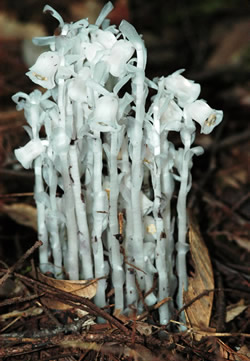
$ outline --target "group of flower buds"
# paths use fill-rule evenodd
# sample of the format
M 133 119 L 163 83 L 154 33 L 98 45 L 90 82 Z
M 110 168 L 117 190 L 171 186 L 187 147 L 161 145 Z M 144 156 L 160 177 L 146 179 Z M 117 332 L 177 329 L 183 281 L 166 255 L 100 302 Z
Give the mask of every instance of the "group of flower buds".
M 114 302 L 116 310 L 129 314 L 132 306 L 139 313 L 143 312 L 145 305 L 151 306 L 162 301 L 159 311 L 159 323 L 164 324 L 168 323 L 174 308 L 173 297 L 178 286 L 177 307 L 182 308 L 182 293 L 187 287 L 186 256 L 188 245 L 186 240 L 187 224 L 186 199 L 191 186 L 192 157 L 203 153 L 202 147 L 193 147 L 197 124 L 201 133 L 209 134 L 222 120 L 222 111 L 213 110 L 204 100 L 197 100 L 201 86 L 185 78 L 181 69 L 169 76 L 150 80 L 145 75 L 146 49 L 142 39 L 131 24 L 123 20 L 118 28 L 110 24 L 106 17 L 113 7 L 109 1 L 104 7 L 94 24 L 89 24 L 87 18 L 71 24 L 65 23 L 59 14 L 48 5 L 43 9 L 59 21 L 60 35 L 33 39 L 35 44 L 49 46 L 51 50 L 41 54 L 26 75 L 45 90 L 35 90 L 30 95 L 20 92 L 13 96 L 19 110 L 23 109 L 28 123 L 25 128 L 31 140 L 15 152 L 16 157 L 25 168 L 35 168 L 35 197 L 38 213 L 38 235 L 43 244 L 40 250 L 40 268 L 43 273 L 51 272 L 56 278 L 83 279 L 99 279 L 95 301 L 100 308 Z M 169 132 L 178 132 L 183 146 L 177 149 L 169 140 Z M 114 288 L 114 299 L 107 299 L 107 283 Z M 176 212 L 173 212 L 173 194 L 177 195 Z M 148 100 L 148 88 L 155 94 Z M 167 303 L 163 301 L 169 297 L 173 300 Z

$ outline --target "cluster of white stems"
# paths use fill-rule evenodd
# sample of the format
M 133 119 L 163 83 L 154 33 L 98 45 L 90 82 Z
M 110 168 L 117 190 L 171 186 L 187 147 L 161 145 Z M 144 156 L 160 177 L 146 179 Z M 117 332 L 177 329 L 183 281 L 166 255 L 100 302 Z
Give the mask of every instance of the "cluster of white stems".
M 31 139 L 24 147 L 15 150 L 16 157 L 25 168 L 35 168 L 35 200 L 37 205 L 39 239 L 44 243 L 40 249 L 40 268 L 43 273 L 52 272 L 56 278 L 83 279 L 99 279 L 95 303 L 101 307 L 106 306 L 106 287 L 109 281 L 114 289 L 115 309 L 128 313 L 132 305 L 141 313 L 146 306 L 151 306 L 177 293 L 177 306 L 181 308 L 183 290 L 187 289 L 186 254 L 189 248 L 186 241 L 187 223 L 186 201 L 191 185 L 192 156 L 204 153 L 202 147 L 192 147 L 198 122 L 201 133 L 209 134 L 222 120 L 222 111 L 213 110 L 204 100 L 197 100 L 200 93 L 200 85 L 183 77 L 180 70 L 167 77 L 161 77 L 151 81 L 145 76 L 146 50 L 142 39 L 131 24 L 123 20 L 118 28 L 110 25 L 106 17 L 112 9 L 112 4 L 108 3 L 101 12 L 95 24 L 89 24 L 87 18 L 71 24 L 65 23 L 59 14 L 48 5 L 44 10 L 49 12 L 59 21 L 60 35 L 33 39 L 36 45 L 50 45 L 50 50 L 41 54 L 26 76 L 44 88 L 43 92 L 36 90 L 28 95 L 21 91 L 13 96 L 19 110 L 23 108 L 28 124 L 25 128 Z M 163 303 L 159 310 L 159 322 L 164 325 L 169 321 L 173 306 L 172 302 Z M 176 149 L 173 143 L 168 140 L 170 132 L 178 132 L 183 146 Z M 174 191 L 177 197 L 176 211 L 173 210 L 172 198 Z M 175 217 L 178 238 L 174 240 Z M 148 96 L 150 87 L 153 96 Z

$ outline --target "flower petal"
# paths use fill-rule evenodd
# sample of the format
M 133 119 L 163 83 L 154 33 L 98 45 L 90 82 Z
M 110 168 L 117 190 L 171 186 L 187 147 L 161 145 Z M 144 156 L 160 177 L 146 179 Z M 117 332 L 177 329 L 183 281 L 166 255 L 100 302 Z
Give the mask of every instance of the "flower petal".
M 131 58 L 133 54 L 135 49 L 134 48 L 130 42 L 125 40 L 118 40 L 114 45 L 111 50 L 111 52 L 109 56 L 106 61 L 107 61 L 110 66 L 110 74 L 116 77 L 120 77 L 124 75 L 124 69 L 125 65 L 130 58 Z
M 97 29 L 97 30 L 91 33 L 91 42 L 94 43 L 98 42 L 100 44 L 105 48 L 107 49 L 112 47 L 117 41 L 117 40 L 114 34 L 109 31 L 104 31 L 100 29 Z
M 50 89 L 54 88 L 55 87 L 55 83 L 54 78 L 59 66 L 60 62 L 60 57 L 58 53 L 56 52 L 48 51 L 50 52 L 45 52 L 40 55 L 35 63 L 26 74 L 33 82 L 40 85 L 45 88 Z
M 185 70 L 182 69 L 175 72 L 171 75 L 166 78 L 165 81 L 165 85 L 168 91 L 172 92 L 177 99 L 180 106 L 183 107 L 187 104 L 194 102 L 198 97 L 200 93 L 200 85 L 191 80 L 186 79 L 186 78 L 179 74 Z
M 161 123 L 161 133 L 163 130 L 174 131 L 180 131 L 182 125 L 181 120 L 182 120 L 183 112 L 180 108 L 175 102 L 176 101 L 172 100 L 168 103 L 167 107 L 162 114 L 160 119 Z M 160 104 L 161 107 L 164 107 L 164 99 L 161 99 Z
M 101 125 L 101 131 L 109 131 L 118 127 L 117 120 L 118 104 L 119 106 L 118 100 L 116 97 L 109 95 L 104 95 L 97 99 L 93 116 L 90 123 L 90 127 L 94 129 L 95 129 L 97 125 L 99 130 Z
M 28 142 L 25 146 L 15 150 L 14 152 L 17 159 L 22 165 L 25 169 L 27 169 L 31 168 L 32 162 L 35 159 L 43 152 L 45 148 L 40 139 L 36 139 Z
M 221 122 L 223 117 L 223 113 L 221 110 L 217 110 L 213 109 L 203 100 L 198 100 L 193 103 L 185 107 L 185 111 L 187 114 L 189 116 L 194 120 L 200 124 L 201 128 L 201 133 L 207 134 L 211 133 L 214 128 L 215 127 Z

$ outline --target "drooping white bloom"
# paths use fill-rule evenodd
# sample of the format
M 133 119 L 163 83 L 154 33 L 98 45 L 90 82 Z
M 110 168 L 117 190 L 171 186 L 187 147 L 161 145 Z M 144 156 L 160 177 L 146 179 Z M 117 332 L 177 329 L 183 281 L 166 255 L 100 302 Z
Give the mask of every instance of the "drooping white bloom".
M 161 115 L 160 122 L 161 120 L 161 133 L 163 130 L 172 131 L 180 131 L 182 125 L 181 121 L 182 119 L 183 113 L 179 106 L 178 106 L 174 100 L 170 100 L 165 108 L 164 112 Z M 164 107 L 164 100 L 163 97 L 160 101 L 160 106 Z
M 110 74 L 116 77 L 120 77 L 124 75 L 124 69 L 125 65 L 127 62 L 132 56 L 134 52 L 134 48 L 130 42 L 125 40 L 118 40 L 113 46 L 111 49 L 110 55 L 108 56 L 106 60 L 110 67 Z
M 24 114 L 27 121 L 31 128 L 25 128 L 31 138 L 37 138 L 41 127 L 43 123 L 44 113 L 42 116 L 42 110 L 51 107 L 53 103 L 48 99 L 50 96 L 50 91 L 46 91 L 43 95 L 39 90 L 36 89 L 28 95 L 22 92 L 16 93 L 11 99 L 17 104 L 17 110 L 21 110 L 24 109 Z
M 198 97 L 200 93 L 200 85 L 191 80 L 186 79 L 185 77 L 180 74 L 185 70 L 183 69 L 182 69 L 175 72 L 169 76 L 165 78 L 165 85 L 168 91 L 172 93 L 177 98 L 179 106 L 183 107 L 187 104 L 189 104 L 195 101 Z
M 114 34 L 109 31 L 104 31 L 100 29 L 97 29 L 97 30 L 91 33 L 91 42 L 95 44 L 98 43 L 102 45 L 103 47 L 107 49 L 112 47 L 116 42 L 117 40 Z
M 90 126 L 93 129 L 104 132 L 110 131 L 115 129 L 119 127 L 117 123 L 117 115 L 118 107 L 119 103 L 117 98 L 111 95 L 104 95 L 97 99 L 95 106 L 95 108 Z
M 221 110 L 217 110 L 213 109 L 203 100 L 196 100 L 196 101 L 192 103 L 187 105 L 185 108 L 185 113 L 194 120 L 200 124 L 201 128 L 201 133 L 208 134 L 212 132 L 214 128 L 215 127 L 221 122 L 223 117 L 223 113 Z
M 140 53 L 140 61 L 138 58 L 138 64 L 141 69 L 145 69 L 147 58 L 147 54 L 145 46 L 143 41 L 139 34 L 137 32 L 133 25 L 124 20 L 123 19 L 119 27 L 120 30 L 123 34 L 131 43 L 135 48 L 138 56 Z
M 47 89 L 51 89 L 55 87 L 55 75 L 57 71 L 60 64 L 60 57 L 58 53 L 49 51 L 50 52 L 45 52 L 40 55 L 35 63 L 26 74 L 33 82 Z
M 98 43 L 90 43 L 86 42 L 88 43 L 82 43 L 82 46 L 84 50 L 84 54 L 85 54 L 87 60 L 93 64 L 95 64 L 102 59 L 103 55 L 103 53 L 105 49 L 102 44 Z
M 27 169 L 31 168 L 31 167 L 33 160 L 37 158 L 45 149 L 44 142 L 43 142 L 39 139 L 33 139 L 35 140 L 30 140 L 26 145 L 20 148 L 15 150 L 14 152 L 17 159 L 22 165 L 25 169 Z
M 90 68 L 86 66 L 85 66 L 79 73 L 77 77 L 71 80 L 70 81 L 68 87 L 68 95 L 72 100 L 80 102 L 86 102 L 87 100 L 87 90 L 86 81 L 90 76 Z

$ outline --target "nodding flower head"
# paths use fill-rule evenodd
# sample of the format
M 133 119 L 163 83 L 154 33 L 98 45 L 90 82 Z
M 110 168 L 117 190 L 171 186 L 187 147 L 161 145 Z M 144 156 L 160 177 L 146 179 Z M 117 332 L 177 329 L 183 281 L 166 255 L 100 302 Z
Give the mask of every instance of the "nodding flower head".
M 213 109 L 203 100 L 198 100 L 190 104 L 188 104 L 185 108 L 185 113 L 191 118 L 195 121 L 199 123 L 201 127 L 201 133 L 207 134 L 211 133 L 214 128 L 221 122 L 223 117 L 223 113 L 221 110 L 217 110 Z
M 117 122 L 117 115 L 119 103 L 117 98 L 115 96 L 109 95 L 104 95 L 97 99 L 95 106 L 95 109 L 93 113 L 93 116 L 90 122 L 90 126 L 92 129 L 104 132 L 115 130 L 115 129 L 120 127 Z
M 130 42 L 125 40 L 118 40 L 113 46 L 111 49 L 110 54 L 106 60 L 110 67 L 110 74 L 116 77 L 122 77 L 125 73 L 125 66 L 128 61 L 132 56 L 134 52 L 134 48 Z
M 174 100 L 170 100 L 167 105 L 167 106 L 164 107 L 164 102 L 162 98 L 160 101 L 160 106 L 161 108 L 161 105 L 164 110 L 162 113 L 160 120 L 161 122 L 161 131 L 165 130 L 170 131 L 180 131 L 182 125 L 181 121 L 182 119 L 183 113 L 179 106 L 178 106 Z
M 166 89 L 176 97 L 179 105 L 182 107 L 195 101 L 198 97 L 200 93 L 200 85 L 191 80 L 186 79 L 185 77 L 180 74 L 185 70 L 183 69 L 182 69 L 175 72 L 169 76 L 165 79 L 165 85 Z
M 44 152 L 45 148 L 45 142 L 47 145 L 47 141 L 42 141 L 39 139 L 32 139 L 24 146 L 14 151 L 17 159 L 22 165 L 25 169 L 27 169 L 31 168 L 33 160 L 35 160 L 40 154 Z
M 55 87 L 55 75 L 59 67 L 60 63 L 60 57 L 58 53 L 56 52 L 48 51 L 50 52 L 45 52 L 40 55 L 35 63 L 26 74 L 33 82 L 47 89 L 51 89 Z

